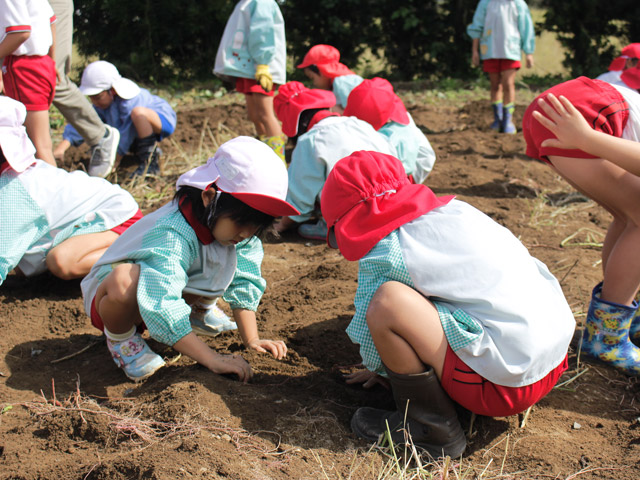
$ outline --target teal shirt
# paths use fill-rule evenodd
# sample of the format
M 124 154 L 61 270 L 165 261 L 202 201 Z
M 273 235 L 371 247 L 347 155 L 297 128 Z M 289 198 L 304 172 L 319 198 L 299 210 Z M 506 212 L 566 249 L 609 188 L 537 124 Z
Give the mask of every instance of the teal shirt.
M 476 9 L 472 22 L 467 28 L 468 35 L 474 39 L 480 39 L 480 56 L 481 60 L 490 59 L 498 59 L 521 60 L 521 49 L 526 54 L 533 54 L 535 47 L 535 32 L 529 9 L 524 0 L 481 0 Z
M 346 108 L 349 95 L 353 89 L 362 83 L 363 79 L 361 76 L 354 74 L 345 75 L 334 78 L 332 88 L 334 94 L 336 98 L 337 104 L 343 108 Z

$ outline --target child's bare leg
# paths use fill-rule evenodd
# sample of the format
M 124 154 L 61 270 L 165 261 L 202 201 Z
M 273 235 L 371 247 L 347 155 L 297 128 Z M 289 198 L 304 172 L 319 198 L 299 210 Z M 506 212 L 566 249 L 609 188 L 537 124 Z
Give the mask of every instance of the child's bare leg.
M 50 133 L 48 109 L 43 111 L 27 111 L 24 124 L 28 135 L 36 149 L 36 157 L 54 166 L 57 166 L 53 153 L 53 148 Z
M 621 304 L 630 305 L 640 284 L 640 256 L 636 254 L 640 241 L 640 178 L 604 159 L 579 159 L 564 157 L 550 156 L 549 159 L 559 173 L 588 196 L 608 210 L 614 218 L 606 237 L 603 249 L 604 279 L 601 299 Z
M 425 364 L 433 367 L 438 377 L 441 378 L 448 343 L 446 338 L 435 306 L 417 291 L 399 282 L 392 281 L 383 284 L 374 294 L 367 311 L 367 321 L 374 343 L 384 364 L 394 372 L 402 374 L 412 374 L 425 372 Z
M 258 134 L 270 137 L 282 134 L 281 124 L 275 115 L 273 104 L 273 97 L 254 93 L 245 94 L 249 118 L 255 125 Z
M 140 268 L 137 264 L 121 264 L 116 267 L 104 280 L 97 289 L 95 299 L 95 305 L 107 331 L 116 334 L 122 334 L 130 331 L 132 327 L 142 322 L 137 301 L 137 290 Z
M 135 107 L 131 112 L 131 118 L 139 138 L 144 138 L 154 134 L 159 134 L 162 129 L 162 123 L 160 117 L 155 111 L 145 107 Z
M 117 239 L 119 235 L 111 230 L 102 232 L 75 236 L 64 241 L 49 251 L 46 258 L 46 263 L 49 270 L 58 277 L 66 280 L 83 277 L 87 275 L 95 263 L 104 253 L 111 244 Z
M 503 97 L 503 103 L 507 105 L 515 102 L 515 85 L 516 69 L 508 69 L 501 72 L 501 82 Z
M 492 103 L 499 102 L 503 100 L 503 96 L 501 80 L 501 76 L 500 72 L 489 72 L 488 74 L 490 82 L 490 98 Z

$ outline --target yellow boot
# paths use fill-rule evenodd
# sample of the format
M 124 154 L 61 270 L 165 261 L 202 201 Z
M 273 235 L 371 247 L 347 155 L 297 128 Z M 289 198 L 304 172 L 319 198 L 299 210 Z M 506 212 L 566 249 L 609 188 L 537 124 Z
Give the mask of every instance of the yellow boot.
M 282 160 L 285 164 L 287 166 L 285 158 L 285 146 L 287 141 L 287 137 L 283 134 L 280 134 L 275 136 L 270 136 L 260 135 L 259 139 L 268 145 Z

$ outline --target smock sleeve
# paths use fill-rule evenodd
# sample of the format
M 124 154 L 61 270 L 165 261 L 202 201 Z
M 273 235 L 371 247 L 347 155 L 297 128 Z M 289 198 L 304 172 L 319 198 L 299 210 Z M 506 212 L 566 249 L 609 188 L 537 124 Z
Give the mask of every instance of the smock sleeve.
M 535 35 L 534 26 L 528 6 L 524 1 L 517 1 L 518 13 L 518 27 L 521 38 L 521 49 L 527 54 L 533 54 L 535 49 Z
M 84 140 L 83 138 L 71 124 L 67 124 L 64 129 L 62 136 L 63 139 L 68 141 L 74 146 L 79 146 L 83 144 Z
M 144 258 L 135 261 L 139 264 L 141 269 L 138 283 L 137 296 L 140 313 L 152 337 L 160 342 L 171 346 L 191 331 L 189 317 L 191 309 L 181 296 L 188 280 L 187 271 L 198 255 L 197 238 L 193 231 L 179 231 L 169 225 L 159 225 L 148 232 L 143 239 L 140 252 Z
M 0 232 L 0 285 L 4 282 L 9 272 L 15 268 L 31 245 L 48 233 L 49 225 L 45 213 L 28 194 L 16 176 L 15 172 L 11 171 L 0 176 Z
M 300 211 L 300 215 L 290 216 L 292 220 L 300 223 L 310 219 L 315 209 L 316 200 L 318 200 L 327 176 L 326 164 L 316 157 L 314 137 L 308 133 L 299 137 L 298 142 L 292 154 L 292 159 L 288 171 L 289 179 L 287 201 Z
M 381 375 L 386 376 L 382 363 L 371 336 L 366 320 L 366 313 L 371 299 L 380 286 L 389 281 L 397 281 L 414 288 L 414 285 L 409 275 L 403 259 L 396 230 L 382 240 L 364 257 L 359 261 L 358 286 L 354 301 L 356 312 L 346 331 L 351 340 L 360 346 L 360 353 L 364 366 L 369 370 Z
M 472 23 L 467 26 L 467 34 L 473 39 L 478 39 L 481 37 L 484 30 L 484 26 L 486 14 L 487 5 L 490 0 L 481 0 L 478 5 L 474 14 L 472 21 Z
M 276 52 L 276 35 L 274 23 L 278 7 L 274 0 L 258 0 L 254 4 L 249 30 L 248 44 L 249 54 L 257 65 L 265 65 L 270 63 Z
M 254 236 L 236 245 L 237 265 L 236 271 L 233 279 L 230 285 L 224 293 L 223 298 L 229 304 L 232 309 L 244 309 L 256 311 L 266 287 L 266 282 L 262 276 L 261 271 L 261 265 L 264 255 L 262 243 L 258 238 Z

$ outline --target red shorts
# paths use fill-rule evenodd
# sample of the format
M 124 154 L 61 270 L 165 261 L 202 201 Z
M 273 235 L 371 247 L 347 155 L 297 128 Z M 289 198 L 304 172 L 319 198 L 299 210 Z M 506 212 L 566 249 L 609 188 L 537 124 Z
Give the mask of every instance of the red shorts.
M 144 216 L 139 208 L 138 211 L 129 219 L 123 223 L 110 230 L 120 235 L 121 234 L 136 222 Z
M 50 108 L 55 94 L 56 80 L 56 73 L 55 64 L 49 56 L 10 55 L 4 58 L 3 67 L 3 72 L 4 91 L 7 96 L 23 103 L 28 111 L 44 111 Z
M 487 73 L 496 73 L 504 71 L 510 69 L 516 69 L 516 70 L 521 68 L 521 63 L 519 60 L 499 59 L 487 59 L 482 61 L 482 65 L 483 71 Z
M 265 91 L 257 81 L 253 79 L 241 78 L 236 78 L 236 91 L 243 94 L 252 93 L 256 93 L 268 96 L 274 96 L 277 89 L 276 84 L 270 92 Z
M 606 82 L 581 77 L 556 85 L 541 94 L 529 105 L 523 117 L 522 131 L 527 145 L 526 154 L 530 157 L 549 163 L 548 155 L 575 158 L 595 158 L 594 156 L 577 149 L 570 150 L 546 147 L 542 147 L 540 143 L 549 138 L 555 138 L 554 134 L 539 122 L 533 118 L 533 112 L 538 111 L 546 116 L 538 105 L 538 99 L 546 97 L 549 93 L 553 93 L 556 97 L 563 95 L 578 109 L 587 121 L 594 129 L 620 138 L 629 116 L 628 105 L 621 94 L 613 87 Z
M 478 374 L 463 362 L 448 345 L 441 382 L 442 386 L 452 400 L 474 413 L 479 415 L 499 417 L 512 415 L 522 412 L 548 394 L 568 367 L 568 356 L 544 378 L 530 385 L 519 387 L 510 387 L 494 384 Z

